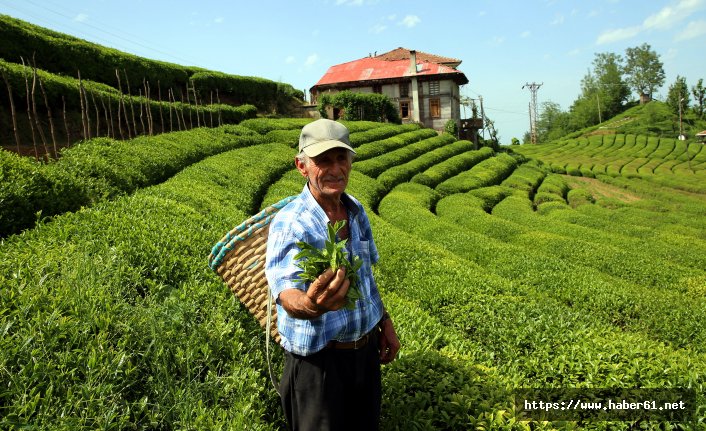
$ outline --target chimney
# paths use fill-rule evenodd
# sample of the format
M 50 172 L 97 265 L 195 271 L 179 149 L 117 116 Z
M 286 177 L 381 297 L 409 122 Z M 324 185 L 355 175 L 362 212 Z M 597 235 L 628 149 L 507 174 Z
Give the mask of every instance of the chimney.
M 416 75 L 417 73 L 416 60 L 416 52 L 415 50 L 411 50 L 409 51 L 410 55 L 410 71 L 412 75 Z
M 420 112 L 419 95 L 418 86 L 417 75 L 416 50 L 410 50 L 410 65 L 411 83 L 412 99 L 413 97 L 412 116 L 414 122 L 420 122 Z

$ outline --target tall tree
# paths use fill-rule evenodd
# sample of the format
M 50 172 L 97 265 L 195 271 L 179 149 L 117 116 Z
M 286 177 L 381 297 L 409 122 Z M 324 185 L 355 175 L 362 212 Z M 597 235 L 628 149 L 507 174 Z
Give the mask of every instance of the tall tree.
M 704 104 L 706 97 L 706 90 L 703 85 L 703 78 L 698 80 L 696 85 L 692 87 L 691 91 L 694 98 L 695 103 L 693 109 L 699 118 L 703 119 L 705 116 L 705 109 Z
M 570 110 L 571 114 L 570 124 L 572 128 L 576 130 L 599 123 L 622 112 L 624 105 L 630 94 L 630 90 L 622 76 L 623 60 L 620 55 L 613 53 L 596 53 L 593 62 L 593 70 L 589 70 L 581 82 L 581 94 L 573 104 Z
M 677 76 L 675 81 L 669 88 L 666 103 L 672 110 L 675 113 L 679 113 L 681 108 L 682 113 L 685 113 L 690 104 L 690 100 L 689 89 L 687 85 L 685 77 Z
M 613 53 L 596 53 L 593 62 L 593 71 L 595 78 L 596 90 L 603 119 L 612 117 L 623 111 L 624 104 L 628 99 L 630 95 L 630 89 L 623 78 L 623 59 L 620 55 Z
M 561 110 L 560 104 L 550 101 L 542 103 L 540 113 L 537 122 L 537 141 L 541 143 L 547 142 L 558 139 L 571 132 L 569 129 L 569 114 Z
M 602 117 L 600 110 L 600 100 L 599 87 L 596 78 L 590 69 L 581 81 L 581 95 L 575 100 L 570 108 L 569 126 L 572 131 L 581 129 L 598 123 Z
M 662 64 L 657 53 L 651 49 L 649 44 L 645 43 L 640 46 L 626 49 L 626 64 L 623 72 L 627 75 L 627 82 L 632 89 L 635 90 L 640 97 L 640 102 L 645 103 L 651 100 L 654 92 L 664 83 L 665 75 Z

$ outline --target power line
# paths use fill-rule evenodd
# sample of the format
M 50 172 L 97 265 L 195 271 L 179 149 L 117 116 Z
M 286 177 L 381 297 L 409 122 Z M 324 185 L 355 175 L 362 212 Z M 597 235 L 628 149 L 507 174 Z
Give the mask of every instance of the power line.
M 537 92 L 539 88 L 544 84 L 542 83 L 538 84 L 534 82 L 532 83 L 527 83 L 523 85 L 522 89 L 527 88 L 531 91 L 531 101 L 529 107 L 530 126 L 531 136 L 531 140 L 532 144 L 537 144 L 537 132 L 536 128 L 537 112 Z
M 100 27 L 87 22 L 81 22 L 81 24 L 97 31 L 99 35 L 92 34 L 83 30 L 76 28 L 72 28 L 69 30 L 81 35 L 86 34 L 91 38 L 107 45 L 114 45 L 113 40 L 105 37 L 105 35 L 168 57 L 185 64 L 197 64 L 197 62 L 178 57 L 168 52 L 144 44 L 139 41 L 141 37 L 127 33 L 119 29 L 112 27 L 111 31 L 106 30 L 107 24 L 96 21 Z M 25 0 L 25 2 L 33 6 L 28 10 L 24 10 L 8 4 L 4 2 L 6 6 L 30 17 L 39 22 L 45 21 L 60 26 L 66 26 L 66 22 L 58 22 L 50 19 L 44 14 L 37 14 L 37 9 L 41 9 L 66 19 L 71 23 L 75 22 L 75 16 L 69 15 L 74 12 L 67 11 L 62 5 L 53 4 L 53 8 L 43 4 L 37 3 L 32 0 Z M 130 48 L 117 48 L 113 48 L 129 52 Z
M 494 111 L 504 113 L 510 114 L 521 115 L 523 116 L 527 114 L 523 112 L 511 111 L 507 110 L 498 108 L 486 107 L 486 110 Z

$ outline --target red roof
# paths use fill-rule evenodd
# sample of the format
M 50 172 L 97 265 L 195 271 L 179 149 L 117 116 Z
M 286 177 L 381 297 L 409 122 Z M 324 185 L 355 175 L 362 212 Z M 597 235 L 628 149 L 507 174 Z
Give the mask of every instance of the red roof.
M 337 65 L 330 67 L 324 76 L 316 83 L 314 87 L 341 83 L 363 81 L 392 79 L 412 76 L 409 59 L 388 61 L 382 59 L 378 57 L 365 57 L 361 59 Z M 453 78 L 465 84 L 469 81 L 464 74 L 456 69 L 432 62 L 425 62 L 417 60 L 417 76 L 449 75 L 453 75 Z
M 416 55 L 417 61 L 425 62 L 426 61 L 445 65 L 456 68 L 461 64 L 461 60 L 448 57 L 445 57 L 427 53 L 420 51 L 416 51 Z M 390 51 L 376 56 L 376 58 L 390 61 L 397 60 L 409 60 L 411 56 L 410 50 L 405 48 L 400 47 Z

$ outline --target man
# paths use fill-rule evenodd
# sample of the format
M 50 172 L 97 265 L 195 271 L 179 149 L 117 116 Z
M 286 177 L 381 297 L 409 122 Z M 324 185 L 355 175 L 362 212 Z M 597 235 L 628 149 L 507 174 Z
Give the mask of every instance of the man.
M 370 266 L 378 261 L 378 255 L 367 216 L 361 204 L 345 192 L 355 151 L 350 147 L 348 128 L 334 121 L 322 119 L 308 124 L 302 130 L 299 141 L 299 153 L 295 159 L 296 168 L 308 180 L 301 194 L 278 212 L 271 224 L 267 244 L 266 276 L 277 305 L 278 318 L 277 324 L 285 354 L 285 364 L 279 390 L 285 415 L 292 430 L 376 430 L 379 425 L 381 397 L 380 364 L 392 362 L 401 346 L 391 320 L 384 308 Z M 293 257 L 300 251 L 296 244 L 300 240 L 322 249 L 327 238 L 327 225 L 345 219 L 345 225 L 338 233 L 339 240 L 346 239 L 349 259 L 357 255 L 363 262 L 358 272 L 361 297 L 355 303 L 355 308 L 346 307 L 346 295 L 350 286 L 344 267 L 325 270 L 314 282 L 306 284 L 298 280 L 301 270 Z

